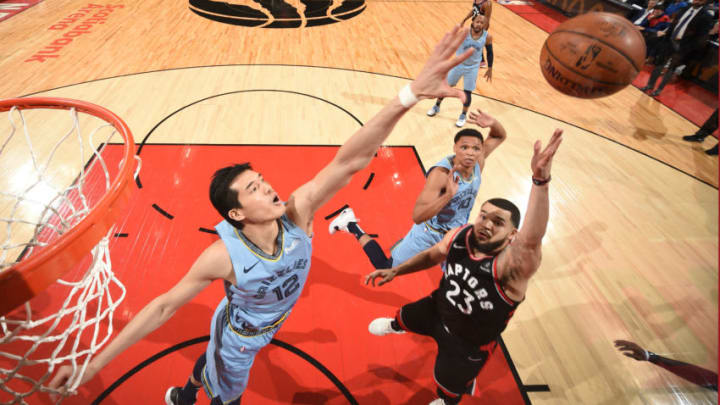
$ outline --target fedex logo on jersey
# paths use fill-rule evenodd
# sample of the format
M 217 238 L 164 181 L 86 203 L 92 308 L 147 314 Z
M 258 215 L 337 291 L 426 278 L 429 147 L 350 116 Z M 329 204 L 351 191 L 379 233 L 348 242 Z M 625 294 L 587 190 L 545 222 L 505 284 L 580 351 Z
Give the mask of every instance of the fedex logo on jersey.
M 488 297 L 488 293 L 486 289 L 482 287 L 478 288 L 479 282 L 477 278 L 471 275 L 469 270 L 463 266 L 457 263 L 447 263 L 444 276 L 452 288 L 447 291 L 446 296 L 449 302 L 463 313 L 467 315 L 471 314 L 473 310 L 473 302 L 478 301 L 478 306 L 483 310 L 493 310 L 493 303 L 484 299 Z M 465 284 L 462 286 L 456 281 L 456 277 Z

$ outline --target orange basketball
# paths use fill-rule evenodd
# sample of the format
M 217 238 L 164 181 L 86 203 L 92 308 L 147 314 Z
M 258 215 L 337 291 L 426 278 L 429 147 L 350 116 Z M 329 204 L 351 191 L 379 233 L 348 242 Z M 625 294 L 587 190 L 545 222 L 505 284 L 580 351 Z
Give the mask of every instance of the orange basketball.
M 646 47 L 643 37 L 630 21 L 621 16 L 603 12 L 591 12 L 570 19 L 559 25 L 546 39 L 540 54 L 540 66 L 545 79 L 556 89 L 568 95 L 581 98 L 597 98 L 610 95 L 622 89 L 632 82 L 644 64 Z

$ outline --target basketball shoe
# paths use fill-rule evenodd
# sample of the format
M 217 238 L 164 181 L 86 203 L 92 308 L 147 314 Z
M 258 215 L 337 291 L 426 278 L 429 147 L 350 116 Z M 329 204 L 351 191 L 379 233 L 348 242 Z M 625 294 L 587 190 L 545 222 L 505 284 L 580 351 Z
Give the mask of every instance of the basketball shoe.
M 466 121 L 466 115 L 465 113 L 461 113 L 456 123 L 455 122 L 456 127 L 461 127 L 465 125 Z
M 190 403 L 183 401 L 180 395 L 181 387 L 170 387 L 167 391 L 165 397 L 165 401 L 166 405 L 194 405 L 195 403 L 194 401 Z
M 439 111 L 439 107 L 436 103 L 429 111 L 428 109 L 427 115 L 431 117 L 436 116 Z
M 351 222 L 358 222 L 357 218 L 356 218 L 352 209 L 348 207 L 341 211 L 341 213 L 330 223 L 329 228 L 329 233 L 333 234 L 338 230 L 346 232 L 351 233 L 347 226 Z
M 403 330 L 397 330 L 392 327 L 393 318 L 377 318 L 369 324 L 368 329 L 371 334 L 378 336 L 382 336 L 393 333 L 396 334 L 402 334 L 406 332 Z

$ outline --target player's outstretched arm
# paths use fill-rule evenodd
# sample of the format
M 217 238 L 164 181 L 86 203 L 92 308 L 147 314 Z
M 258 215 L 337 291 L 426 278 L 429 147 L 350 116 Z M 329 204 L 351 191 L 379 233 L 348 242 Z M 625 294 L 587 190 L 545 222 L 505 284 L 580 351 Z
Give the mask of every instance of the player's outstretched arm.
M 442 167 L 434 167 L 429 173 L 425 184 L 416 201 L 412 215 L 413 220 L 417 225 L 437 215 L 450 201 L 458 190 L 459 184 L 459 177 L 454 175 L 459 168 L 457 164 L 451 171 Z
M 471 10 L 465 18 L 461 21 L 460 26 L 463 26 L 465 22 L 471 18 L 473 16 L 474 12 L 472 9 Z
M 403 105 L 399 97 L 395 98 L 343 144 L 332 161 L 309 182 L 297 189 L 291 196 L 288 202 L 288 215 L 309 234 L 314 213 L 343 187 L 348 184 L 353 175 L 367 166 L 382 143 L 388 136 L 398 121 L 410 108 Z M 409 86 L 411 94 L 404 93 L 406 97 L 421 99 L 443 97 L 456 97 L 464 101 L 465 96 L 463 92 L 448 85 L 446 79 L 448 71 L 471 55 L 472 49 L 458 56 L 455 52 L 469 31 L 455 26 L 436 46 L 419 75 Z M 410 106 L 414 103 L 405 102 Z
M 88 381 L 108 363 L 127 348 L 140 340 L 163 324 L 172 317 L 175 311 L 194 297 L 214 280 L 221 278 L 227 278 L 232 276 L 232 265 L 226 249 L 222 241 L 218 240 L 207 248 L 198 258 L 184 277 L 172 288 L 149 303 L 128 323 L 111 343 L 91 360 L 80 382 L 81 385 Z M 49 384 L 49 388 L 58 389 L 64 386 L 71 386 L 75 381 L 67 381 L 72 374 L 72 368 L 66 365 L 61 367 Z
M 375 279 L 382 278 L 378 283 L 379 287 L 393 280 L 395 276 L 404 275 L 431 268 L 445 260 L 449 251 L 450 244 L 454 236 L 459 228 L 455 228 L 446 233 L 442 240 L 428 249 L 416 255 L 407 261 L 396 267 L 389 269 L 383 269 L 377 270 L 367 275 L 365 279 L 365 285 L 371 284 L 375 287 Z
M 546 147 L 541 151 L 541 141 L 536 141 L 534 145 L 534 152 L 531 162 L 533 185 L 531 189 L 525 218 L 522 225 L 510 246 L 501 253 L 498 260 L 498 271 L 502 273 L 507 269 L 511 270 L 512 278 L 516 280 L 528 280 L 538 270 L 541 260 L 541 242 L 546 231 L 549 215 L 549 181 L 551 177 L 551 167 L 553 158 L 562 140 L 562 129 L 556 129 Z M 544 183 L 539 185 L 535 182 Z
M 468 121 L 482 128 L 490 128 L 490 132 L 484 142 L 483 147 L 483 153 L 486 158 L 501 144 L 507 139 L 507 133 L 504 127 L 500 122 L 490 115 L 477 108 L 476 112 L 470 112 Z
M 622 340 L 615 340 L 615 345 L 624 355 L 639 361 L 647 361 L 657 365 L 669 371 L 678 376 L 703 387 L 717 391 L 718 389 L 718 373 L 695 365 L 672 359 L 660 356 L 641 347 L 634 342 Z
M 484 14 L 486 18 L 486 22 L 485 29 L 489 29 L 489 25 L 492 13 L 492 11 L 493 1 L 486 1 L 484 5 Z

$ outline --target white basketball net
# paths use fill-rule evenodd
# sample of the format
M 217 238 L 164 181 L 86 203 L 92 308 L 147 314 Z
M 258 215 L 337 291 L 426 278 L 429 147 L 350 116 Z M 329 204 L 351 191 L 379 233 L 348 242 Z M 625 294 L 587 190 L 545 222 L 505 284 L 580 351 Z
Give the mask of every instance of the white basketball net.
M 0 184 L 0 272 L 40 251 L 84 219 L 110 187 L 113 167 L 105 155 L 105 145 L 123 140 L 111 124 L 86 114 L 79 115 L 75 110 L 20 110 L 14 107 L 7 114 L 7 130 L 9 134 L 0 146 L 0 171 L 8 173 L 2 163 L 9 160 L 14 172 L 7 177 L 15 176 L 19 186 Z M 112 228 L 87 257 L 43 293 L 14 311 L 0 318 L 0 404 L 49 403 L 48 393 L 61 393 L 45 387 L 60 364 L 72 365 L 73 373 L 67 389 L 75 391 L 93 354 L 108 341 L 113 331 L 113 313 L 125 296 L 125 288 L 112 272 L 108 241 L 113 234 Z M 25 115 L 44 113 L 64 116 L 64 124 L 48 124 L 57 128 L 69 127 L 62 137 L 48 140 L 52 132 L 31 135 L 34 129 Z M 94 129 L 86 136 L 81 129 L 89 121 Z M 54 402 L 62 402 L 62 394 Z M 69 113 L 71 123 L 66 122 Z

